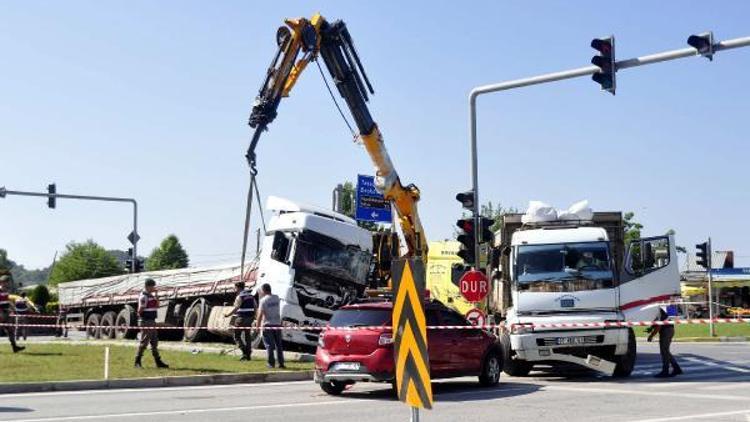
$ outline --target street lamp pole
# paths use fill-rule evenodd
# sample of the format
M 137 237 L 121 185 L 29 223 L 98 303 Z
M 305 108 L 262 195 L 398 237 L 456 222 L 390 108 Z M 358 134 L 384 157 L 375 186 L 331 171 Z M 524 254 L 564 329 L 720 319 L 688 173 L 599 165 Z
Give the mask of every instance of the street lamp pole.
M 0 187 L 0 199 L 8 195 L 26 196 L 52 198 L 86 200 L 112 202 L 124 202 L 133 204 L 133 232 L 127 237 L 133 246 L 133 255 L 131 271 L 136 272 L 137 260 L 137 244 L 140 237 L 138 234 L 138 208 L 137 201 L 133 198 L 112 197 L 100 196 L 77 195 L 53 193 L 46 193 L 8 190 L 4 187 Z

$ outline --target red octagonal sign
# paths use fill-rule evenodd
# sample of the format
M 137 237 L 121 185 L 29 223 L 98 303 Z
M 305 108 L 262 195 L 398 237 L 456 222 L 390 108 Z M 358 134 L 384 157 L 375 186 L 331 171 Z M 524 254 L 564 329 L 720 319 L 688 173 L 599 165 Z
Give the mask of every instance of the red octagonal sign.
M 486 297 L 489 291 L 489 282 L 486 276 L 483 272 L 475 270 L 469 270 L 461 278 L 459 284 L 460 292 L 467 301 L 472 302 L 480 302 Z

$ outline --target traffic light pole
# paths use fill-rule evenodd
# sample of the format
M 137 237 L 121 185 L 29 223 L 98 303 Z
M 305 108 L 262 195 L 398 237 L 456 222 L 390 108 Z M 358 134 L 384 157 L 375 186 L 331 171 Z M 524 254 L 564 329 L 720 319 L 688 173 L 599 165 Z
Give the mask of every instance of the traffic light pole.
M 710 337 L 715 337 L 716 335 L 714 321 L 715 312 L 714 311 L 714 306 L 712 284 L 712 248 L 711 239 L 709 236 L 707 244 L 707 255 L 706 259 L 708 264 L 707 272 L 708 280 L 708 296 L 709 320 L 710 318 L 709 327 Z
M 474 217 L 475 227 L 479 227 L 480 209 L 478 191 L 478 158 L 476 125 L 476 101 L 478 96 L 496 92 L 570 79 L 591 75 L 600 72 L 601 68 L 593 65 L 584 67 L 493 84 L 475 87 L 470 93 L 469 97 L 470 109 L 470 136 L 472 159 L 472 188 L 474 192 Z M 683 58 L 697 56 L 701 56 L 700 52 L 692 47 L 683 48 L 624 60 L 615 62 L 615 71 Z M 717 42 L 713 46 L 713 53 L 725 50 L 750 46 L 750 36 Z M 479 261 L 479 243 L 478 238 L 474 245 L 476 260 Z
M 63 194 L 53 193 L 55 194 L 45 193 L 7 190 L 5 187 L 0 187 L 0 198 L 3 198 L 7 195 L 27 196 L 51 198 L 73 199 L 80 200 L 87 200 L 113 202 L 125 202 L 133 204 L 133 229 L 131 242 L 133 246 L 133 256 L 137 258 L 137 245 L 139 238 L 137 229 L 138 219 L 138 210 L 137 201 L 132 198 L 93 196 Z M 137 259 L 133 259 L 131 271 L 136 272 Z

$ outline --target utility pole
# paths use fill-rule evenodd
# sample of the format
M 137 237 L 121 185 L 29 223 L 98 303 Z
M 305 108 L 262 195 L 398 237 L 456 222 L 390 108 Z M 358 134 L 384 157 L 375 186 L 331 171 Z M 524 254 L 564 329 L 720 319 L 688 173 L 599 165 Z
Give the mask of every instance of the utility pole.
M 709 328 L 711 337 L 716 337 L 714 318 L 716 314 L 714 307 L 713 293 L 712 286 L 712 263 L 713 263 L 711 238 L 709 236 L 707 244 L 707 256 L 708 266 L 707 270 L 708 280 L 708 288 L 709 310 L 709 315 L 710 321 Z
M 63 194 L 57 194 L 55 184 L 48 185 L 48 193 L 38 192 L 18 191 L 8 190 L 4 187 L 0 187 L 0 198 L 4 198 L 8 195 L 40 197 L 44 197 L 48 199 L 48 207 L 55 208 L 57 199 L 67 199 L 86 200 L 112 202 L 124 202 L 133 204 L 133 230 L 127 237 L 133 246 L 133 256 L 137 257 L 137 244 L 140 238 L 137 231 L 138 213 L 137 201 L 133 198 L 94 196 Z M 137 259 L 133 259 L 131 270 L 134 274 L 137 269 Z

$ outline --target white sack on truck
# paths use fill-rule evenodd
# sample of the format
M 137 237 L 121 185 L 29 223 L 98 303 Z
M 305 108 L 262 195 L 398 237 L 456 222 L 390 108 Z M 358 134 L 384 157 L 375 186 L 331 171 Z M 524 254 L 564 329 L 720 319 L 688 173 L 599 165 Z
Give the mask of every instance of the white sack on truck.
M 593 218 L 593 210 L 590 208 L 587 200 L 583 200 L 573 204 L 566 210 L 559 210 L 541 201 L 530 201 L 526 212 L 522 217 L 522 224 L 530 224 L 557 221 L 591 221 Z

